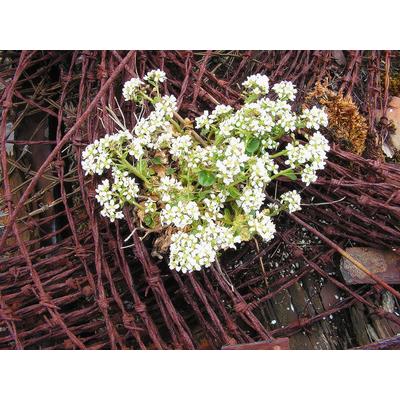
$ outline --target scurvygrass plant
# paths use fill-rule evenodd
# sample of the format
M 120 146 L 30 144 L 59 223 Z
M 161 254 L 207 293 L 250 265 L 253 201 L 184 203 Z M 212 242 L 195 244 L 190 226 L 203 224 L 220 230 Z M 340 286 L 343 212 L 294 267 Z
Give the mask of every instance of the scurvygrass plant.
M 148 101 L 153 111 L 140 119 L 131 132 L 120 122 L 121 130 L 89 144 L 83 152 L 82 166 L 87 174 L 107 175 L 96 188 L 96 199 L 102 207 L 101 214 L 111 220 L 124 218 L 123 209 L 125 205 L 133 206 L 142 226 L 154 232 L 169 227 L 171 232 L 169 268 L 184 272 L 191 272 L 211 265 L 221 251 L 258 236 L 267 241 L 273 239 L 276 229 L 273 219 L 283 211 L 294 212 L 301 209 L 301 195 L 295 190 L 285 192 L 272 203 L 266 203 L 266 187 L 279 177 L 285 176 L 293 180 L 301 180 L 306 186 L 318 179 L 316 172 L 324 167 L 329 144 L 318 128 L 328 125 L 327 115 L 323 110 L 315 107 L 295 113 L 290 104 L 295 98 L 297 90 L 291 82 L 283 81 L 272 86 L 272 97 L 267 97 L 270 93 L 269 80 L 265 75 L 251 75 L 243 84 L 243 105 L 237 110 L 228 105 L 219 105 L 212 111 L 206 111 L 194 121 L 183 119 L 177 112 L 177 102 L 174 96 L 162 96 L 159 85 L 167 79 L 163 71 L 153 70 L 142 79 L 134 78 L 124 84 L 123 93 L 125 100 L 141 104 Z M 300 143 L 295 137 L 299 132 L 305 140 Z

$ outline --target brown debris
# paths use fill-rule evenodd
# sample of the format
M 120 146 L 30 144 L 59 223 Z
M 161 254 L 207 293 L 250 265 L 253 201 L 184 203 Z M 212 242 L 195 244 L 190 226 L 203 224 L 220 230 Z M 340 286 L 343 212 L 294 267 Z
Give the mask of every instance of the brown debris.
M 328 88 L 328 83 L 326 80 L 324 83 L 318 82 L 312 92 L 307 95 L 307 101 L 311 103 L 316 102 L 325 108 L 329 119 L 329 129 L 336 143 L 340 144 L 343 148 L 359 155 L 363 154 L 366 146 L 366 142 L 368 131 L 368 125 L 366 120 L 360 113 L 357 106 L 349 95 L 344 96 L 342 92 L 337 93 Z

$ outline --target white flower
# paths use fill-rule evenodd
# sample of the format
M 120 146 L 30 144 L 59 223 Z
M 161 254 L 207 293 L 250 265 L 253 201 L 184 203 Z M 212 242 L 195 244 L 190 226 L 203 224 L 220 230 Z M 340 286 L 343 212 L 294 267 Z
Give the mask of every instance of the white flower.
M 234 177 L 241 172 L 241 166 L 247 161 L 249 157 L 245 154 L 245 144 L 240 139 L 236 138 L 229 138 L 224 152 L 222 153 L 223 159 L 216 162 L 216 167 L 218 171 L 217 177 L 221 178 L 226 185 L 228 185 L 234 181 Z
M 86 175 L 91 174 L 89 175 L 97 174 L 101 175 L 105 170 L 111 168 L 112 159 L 108 151 L 101 146 L 99 140 L 97 140 L 92 144 L 88 145 L 85 149 L 82 154 L 82 160 L 81 165 L 84 170 Z
M 112 187 L 113 192 L 119 196 L 120 200 L 130 202 L 136 198 L 139 192 L 139 187 L 134 177 L 131 177 L 127 171 L 122 171 L 117 168 L 113 168 L 112 173 L 114 180 Z
M 309 148 L 315 153 L 317 153 L 322 156 L 327 154 L 325 153 L 330 150 L 330 147 L 327 139 L 318 131 L 317 130 L 310 138 L 308 144 Z
M 120 219 L 124 218 L 123 212 L 120 209 L 120 204 L 113 199 L 108 202 L 110 203 L 105 204 L 103 208 L 100 212 L 101 215 L 109 218 L 112 223 L 116 220 L 114 219 Z
M 307 186 L 311 183 L 315 182 L 317 179 L 316 171 L 313 166 L 314 165 L 306 165 L 303 170 L 301 175 L 301 179 L 306 185 Z
M 125 202 L 132 202 L 137 196 L 139 192 L 139 187 L 134 178 L 130 176 L 127 171 L 122 171 L 114 167 L 113 166 L 112 175 L 114 179 L 112 185 L 108 179 L 104 179 L 101 184 L 100 183 L 96 189 L 96 199 L 103 207 L 101 214 L 107 217 L 112 221 L 124 217 L 121 209 Z
M 101 215 L 109 218 L 112 223 L 115 219 L 119 219 L 123 218 L 123 214 L 121 210 L 122 203 L 119 198 L 115 196 L 111 187 L 110 188 L 110 183 L 108 179 L 104 179 L 98 186 L 96 189 L 96 198 L 98 202 L 102 205 Z
M 301 197 L 299 193 L 295 190 L 291 191 L 289 191 L 281 195 L 280 198 L 281 203 L 288 208 L 288 213 L 292 213 L 296 211 L 301 210 L 300 201 L 301 203 Z
M 210 221 L 208 224 L 199 226 L 195 232 L 195 236 L 199 238 L 203 242 L 210 243 L 214 251 L 223 250 L 230 248 L 236 248 L 235 244 L 241 242 L 240 237 L 234 234 L 233 229 L 217 224 L 213 221 Z
M 192 233 L 179 232 L 172 235 L 171 239 L 169 267 L 178 271 L 182 271 L 184 273 L 201 270 L 201 268 L 210 266 L 215 260 L 216 256 L 216 252 L 212 247 L 211 243 L 205 242 Z
M 173 117 L 173 113 L 177 110 L 177 99 L 172 95 L 168 96 L 163 96 L 155 105 L 155 111 L 158 112 L 164 116 L 169 117 Z
M 328 124 L 328 117 L 324 110 L 321 109 L 315 106 L 310 109 L 305 109 L 301 115 L 300 118 L 300 122 L 304 123 L 306 127 L 310 129 L 312 128 L 317 130 L 320 129 L 320 126 L 326 127 Z
M 158 188 L 158 192 L 161 196 L 161 199 L 163 202 L 167 202 L 171 200 L 171 194 L 176 194 L 174 193 L 179 192 L 184 189 L 183 188 L 182 183 L 176 180 L 174 177 L 165 176 L 160 179 L 160 184 Z
M 202 218 L 207 221 L 211 222 L 221 218 L 223 218 L 223 214 L 219 211 L 224 207 L 224 203 L 227 197 L 225 193 L 220 192 L 217 196 L 215 193 L 210 194 L 210 196 L 205 198 L 203 202 L 205 206 L 205 212 Z
M 276 231 L 276 228 L 270 216 L 268 216 L 264 210 L 260 212 L 256 212 L 255 216 L 250 215 L 248 221 L 249 228 L 251 233 L 255 233 L 262 237 L 265 242 L 272 240 Z
M 235 128 L 236 115 L 224 121 L 219 124 L 219 130 L 218 132 L 221 136 L 226 137 L 231 137 Z
M 218 119 L 221 123 L 221 117 L 225 117 L 229 115 L 233 110 L 232 106 L 220 104 L 215 107 L 215 108 L 210 115 L 208 110 L 204 111 L 202 115 L 196 118 L 195 117 L 196 125 L 196 129 L 203 129 L 207 132 L 209 130 L 211 125 L 215 124 L 215 126 Z
M 192 233 L 180 232 L 173 234 L 171 238 L 170 255 L 170 268 L 186 273 L 187 272 L 198 271 L 209 266 L 215 261 L 216 257 L 217 251 L 229 248 L 235 248 L 235 244 L 241 241 L 240 237 L 234 234 L 233 229 L 211 222 L 209 224 L 200 226 Z
M 279 99 L 275 101 L 271 100 L 267 98 L 263 98 L 258 101 L 258 104 L 259 102 L 261 108 L 265 110 L 265 112 L 266 112 L 274 118 L 276 117 L 280 117 L 285 114 L 292 111 L 291 110 L 291 105 L 285 100 L 281 100 Z
M 297 90 L 291 81 L 283 81 L 282 82 L 275 84 L 272 88 L 278 96 L 279 100 L 288 100 L 293 101 L 297 92 Z
M 135 101 L 138 99 L 138 95 L 144 84 L 144 82 L 138 78 L 132 78 L 132 79 L 126 82 L 125 83 L 123 89 L 123 96 L 127 102 L 128 101 L 131 100 L 131 101 Z
M 143 157 L 144 151 L 140 139 L 136 138 L 137 139 L 133 139 L 130 143 L 127 144 L 128 153 L 132 156 L 137 160 L 138 160 Z
M 150 71 L 145 75 L 143 79 L 146 81 L 157 84 L 166 81 L 166 76 L 165 72 L 160 70 L 161 69 L 156 69 L 151 71 Z
M 265 195 L 262 187 L 257 186 L 253 187 L 244 187 L 242 194 L 237 201 L 237 203 L 243 210 L 245 214 L 249 214 L 254 211 L 258 211 L 263 204 L 265 200 Z
M 160 218 L 163 225 L 174 225 L 178 228 L 183 228 L 188 225 L 195 221 L 199 220 L 200 216 L 200 212 L 196 203 L 192 201 L 187 202 L 179 201 L 177 204 L 172 206 L 168 203 L 165 207 L 161 212 Z
M 190 152 L 186 155 L 181 158 L 188 163 L 189 168 L 211 167 L 215 162 L 215 158 L 222 155 L 222 150 L 217 148 L 217 146 L 213 145 L 204 147 L 197 145 L 196 147 L 192 148 Z
M 263 138 L 261 141 L 262 147 L 267 148 L 265 149 L 275 150 L 278 148 L 280 143 L 272 138 L 270 137 L 266 137 L 268 138 Z
M 82 154 L 82 167 L 85 171 L 85 174 L 96 174 L 101 175 L 103 172 L 111 167 L 113 158 L 116 152 L 121 151 L 125 147 L 126 143 L 132 140 L 133 138 L 132 134 L 127 130 L 123 131 L 122 130 L 115 134 L 107 134 L 102 138 L 87 146 Z
M 260 74 L 249 76 L 243 84 L 245 103 L 241 108 L 235 109 L 228 105 L 220 104 L 195 119 L 195 125 L 206 144 L 200 140 L 201 145 L 190 132 L 191 123 L 185 123 L 179 136 L 175 126 L 177 99 L 173 96 L 161 96 L 159 85 L 167 79 L 165 73 L 158 69 L 148 72 L 142 80 L 134 78 L 124 84 L 123 94 L 125 99 L 140 102 L 151 95 L 153 110 L 145 117 L 141 117 L 131 133 L 126 129 L 113 134 L 108 134 L 86 147 L 82 155 L 82 167 L 86 174 L 102 174 L 109 169 L 109 178 L 102 181 L 96 189 L 96 198 L 101 207 L 101 214 L 113 221 L 123 217 L 123 207 L 127 204 L 132 204 L 144 211 L 145 219 L 156 229 L 166 226 L 173 230 L 170 248 L 170 268 L 184 272 L 190 272 L 209 267 L 215 260 L 219 251 L 234 247 L 239 243 L 258 235 L 265 241 L 272 240 L 277 230 L 272 219 L 285 209 L 291 213 L 301 209 L 301 196 L 295 189 L 285 193 L 273 204 L 266 204 L 266 191 L 272 179 L 285 175 L 293 179 L 298 179 L 308 185 L 317 179 L 317 171 L 325 166 L 329 144 L 326 138 L 317 130 L 328 123 L 327 114 L 316 106 L 297 115 L 292 109 L 291 103 L 295 98 L 297 90 L 291 82 L 285 81 L 275 84 L 271 89 L 278 95 L 276 101 L 266 97 L 269 90 L 269 78 Z M 305 143 L 296 139 L 294 134 L 300 128 Z M 162 159 L 163 171 L 151 165 L 157 164 L 156 158 Z M 284 163 L 290 166 L 279 172 L 279 166 Z M 207 173 L 210 179 L 200 179 L 202 173 Z M 291 138 L 291 143 L 285 145 L 287 138 Z M 141 182 L 141 171 L 146 178 Z
M 220 104 L 219 106 L 218 104 L 212 112 L 210 118 L 211 123 L 215 123 L 217 120 L 221 120 L 221 117 L 225 117 L 230 114 L 233 110 L 233 109 L 231 106 L 227 105 Z
M 195 117 L 196 124 L 196 128 L 199 129 L 203 129 L 207 130 L 209 129 L 212 122 L 212 119 L 210 119 L 209 111 L 207 109 L 202 115 L 196 118 Z
M 327 157 L 327 153 L 330 149 L 327 139 L 317 130 L 310 138 L 308 143 L 304 145 L 298 144 L 289 143 L 286 147 L 287 153 L 287 160 L 284 162 L 294 168 L 299 165 L 301 165 L 309 162 L 312 166 L 312 168 L 316 170 L 324 168 Z
M 254 157 L 255 162 L 251 165 L 250 170 L 250 183 L 252 187 L 256 186 L 263 187 L 271 181 L 271 176 L 278 173 L 278 167 L 270 157 L 268 153 L 266 153 L 261 157 Z
M 165 132 L 161 133 L 157 138 L 154 144 L 154 149 L 158 150 L 163 148 L 167 148 L 171 145 L 173 137 L 173 133 L 171 129 L 170 129 Z
M 193 141 L 190 135 L 184 135 L 173 139 L 172 138 L 170 152 L 174 159 L 185 158 L 188 156 L 193 145 Z
M 307 162 L 312 159 L 311 149 L 305 145 L 289 143 L 286 147 L 287 155 L 287 160 L 284 162 L 294 168 Z
M 157 210 L 157 206 L 155 201 L 151 199 L 147 199 L 144 205 L 145 209 L 145 213 L 147 214 L 151 214 L 156 212 Z
M 96 194 L 97 192 L 96 198 L 100 205 L 103 205 L 111 200 L 113 196 L 111 191 L 110 190 L 110 183 L 108 179 L 104 179 L 101 184 L 98 185 L 96 189 Z
M 256 74 L 248 77 L 244 83 L 243 81 L 243 86 L 247 91 L 249 93 L 257 95 L 265 95 L 268 93 L 269 89 L 269 80 L 267 76 L 265 75 L 260 74 Z
M 157 137 L 159 133 L 164 133 L 170 131 L 171 127 L 171 123 L 167 120 L 165 112 L 169 110 L 162 108 L 166 105 L 161 104 L 158 110 L 151 112 L 147 118 L 143 118 L 139 120 L 135 127 L 134 132 L 136 136 L 142 145 L 147 147 L 151 149 L 155 147 L 155 142 L 157 141 Z
M 285 132 L 292 132 L 296 130 L 296 125 L 297 119 L 295 115 L 289 111 L 282 113 L 279 120 L 278 119 L 278 124 L 282 127 Z

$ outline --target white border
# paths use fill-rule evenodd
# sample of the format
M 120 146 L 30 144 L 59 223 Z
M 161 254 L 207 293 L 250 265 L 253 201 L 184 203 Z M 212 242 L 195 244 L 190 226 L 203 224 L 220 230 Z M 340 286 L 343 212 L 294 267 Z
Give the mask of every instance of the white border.
M 191 49 L 395 49 L 400 47 L 398 30 L 399 22 L 398 2 L 387 0 L 374 1 L 338 0 L 331 1 L 317 0 L 152 0 L 145 1 L 131 0 L 85 0 L 56 1 L 52 0 L 3 1 L 0 7 L 2 31 L 0 39 L 0 49 Z
M 398 370 L 395 364 L 398 353 L 394 351 L 381 352 L 377 351 L 46 351 L 5 351 L 0 353 L 1 399 L 73 400 L 94 399 L 120 400 L 129 398 L 142 399 L 236 400 L 276 399 L 373 400 L 398 398 Z
M 337 0 L 330 2 L 303 0 L 256 1 L 246 0 L 238 2 L 217 0 L 111 1 L 20 1 L 1 3 L 2 27 L 0 49 L 272 49 L 399 49 L 399 13 L 394 2 Z M 74 352 L 62 351 L 2 351 L 0 357 L 1 399 L 53 399 L 62 400 L 99 399 L 118 400 L 127 398 L 166 399 L 226 399 L 257 400 L 261 398 L 296 399 L 389 399 L 398 397 L 398 372 L 394 365 L 398 352 L 349 351 L 345 352 L 268 351 L 148 352 L 120 351 Z

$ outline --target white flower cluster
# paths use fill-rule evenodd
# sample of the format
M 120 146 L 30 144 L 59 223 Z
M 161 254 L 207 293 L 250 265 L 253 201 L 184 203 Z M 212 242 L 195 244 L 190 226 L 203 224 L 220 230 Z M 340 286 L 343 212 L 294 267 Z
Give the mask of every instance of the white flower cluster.
M 276 228 L 270 216 L 266 214 L 265 209 L 261 212 L 256 211 L 256 214 L 249 217 L 249 222 L 248 222 L 251 233 L 255 233 L 262 237 L 263 241 L 268 241 L 272 240 L 276 231 Z
M 241 240 L 239 236 L 234 234 L 233 229 L 211 222 L 204 226 L 199 226 L 197 231 L 195 235 L 205 241 L 211 244 L 214 251 L 224 250 L 230 248 L 235 248 L 235 244 L 240 242 Z
M 191 136 L 189 135 L 184 135 L 178 137 L 171 140 L 171 144 L 170 153 L 173 157 L 176 160 L 181 158 L 181 159 L 185 158 L 186 159 L 190 152 L 193 145 L 193 141 Z
M 160 70 L 161 69 L 158 69 L 150 71 L 144 76 L 143 80 L 156 84 L 161 83 L 166 81 L 166 76 L 165 72 Z
M 155 112 L 162 118 L 166 116 L 172 118 L 173 114 L 177 109 L 177 99 L 172 95 L 168 96 L 163 96 L 155 105 Z
M 218 251 L 230 248 L 235 248 L 235 244 L 241 242 L 240 236 L 235 236 L 232 229 L 227 227 L 210 222 L 207 226 L 201 226 L 195 231 L 188 233 L 181 231 L 172 235 L 170 250 L 170 268 L 179 271 L 185 272 L 199 271 L 203 267 L 209 267 L 215 261 Z
M 157 209 L 156 202 L 150 199 L 149 199 L 145 201 L 144 208 L 145 206 L 144 210 L 146 214 L 152 214 L 157 212 Z
M 141 145 L 150 148 L 154 148 L 157 137 L 159 133 L 164 133 L 169 131 L 170 127 L 170 122 L 165 119 L 164 115 L 158 112 L 153 111 L 148 117 L 139 121 L 135 127 L 134 132 Z
M 199 207 L 198 209 L 197 203 L 192 201 L 188 202 L 179 201 L 176 205 L 172 205 L 168 203 L 162 211 L 160 216 L 161 218 L 161 223 L 164 225 L 174 225 L 178 228 L 183 228 L 195 221 L 199 220 L 200 216 Z
M 204 147 L 196 145 L 196 147 L 192 147 L 188 153 L 182 159 L 187 162 L 189 168 L 202 168 L 200 167 L 206 168 L 210 167 L 215 159 L 222 156 L 222 151 L 218 149 L 215 145 Z
M 82 167 L 85 171 L 85 175 L 91 175 L 96 174 L 101 175 L 103 172 L 111 167 L 113 158 L 118 152 L 122 152 L 125 145 L 132 146 L 132 155 L 134 155 L 133 150 L 137 144 L 128 130 L 120 131 L 116 134 L 106 134 L 103 138 L 96 140 L 91 144 L 86 147 L 82 154 Z
M 256 74 L 248 77 L 244 83 L 243 81 L 243 86 L 247 91 L 249 93 L 257 95 L 264 95 L 268 94 L 269 90 L 269 78 L 265 75 L 260 74 Z
M 232 107 L 228 105 L 217 105 L 210 115 L 209 110 L 205 110 L 203 114 L 199 117 L 195 118 L 196 124 L 196 128 L 199 129 L 209 130 L 211 126 L 221 119 L 223 117 L 229 114 L 233 111 Z
M 272 176 L 278 174 L 278 165 L 271 159 L 270 159 L 270 154 L 266 153 L 260 157 L 255 157 L 255 162 L 251 165 L 250 170 L 250 182 L 253 187 L 260 187 L 262 188 L 271 181 Z
M 295 190 L 291 191 L 286 192 L 280 196 L 280 200 L 282 204 L 288 207 L 288 213 L 292 213 L 296 211 L 301 210 L 301 204 L 300 206 L 301 201 L 301 197 L 299 193 Z
M 161 197 L 161 201 L 165 202 L 169 202 L 171 199 L 171 194 L 175 194 L 180 191 L 183 190 L 183 186 L 181 182 L 177 181 L 174 177 L 165 176 L 160 179 L 160 183 L 158 189 L 158 193 L 159 193 Z
M 104 179 L 98 186 L 96 190 L 96 198 L 102 207 L 101 214 L 102 216 L 107 217 L 113 222 L 115 219 L 119 219 L 123 218 L 123 213 L 121 209 L 119 199 L 115 199 L 113 195 L 112 189 L 110 187 L 110 183 L 108 179 Z
M 287 156 L 286 164 L 293 168 L 297 168 L 304 165 L 301 177 L 302 181 L 308 185 L 317 179 L 316 171 L 324 168 L 327 156 L 327 152 L 329 151 L 330 147 L 326 138 L 317 130 L 310 138 L 307 144 L 290 143 L 286 146 Z
M 128 81 L 124 84 L 123 91 L 123 96 L 126 102 L 127 101 L 136 101 L 137 98 L 140 91 L 144 85 L 144 83 L 141 79 L 137 78 L 132 78 L 132 79 Z
M 263 188 L 258 186 L 254 187 L 249 186 L 244 188 L 242 193 L 240 197 L 237 201 L 237 203 L 243 210 L 245 214 L 250 214 L 255 211 L 259 210 L 263 204 L 265 200 L 265 194 Z
M 208 197 L 203 200 L 205 206 L 205 210 L 204 214 L 202 218 L 210 223 L 219 219 L 223 218 L 221 211 L 224 207 L 225 202 L 227 197 L 227 193 L 221 192 L 217 194 L 217 195 L 213 193 Z
M 315 106 L 310 109 L 305 109 L 300 117 L 304 122 L 306 127 L 310 129 L 314 129 L 316 130 L 320 129 L 320 126 L 326 127 L 328 124 L 328 118 L 326 113 L 322 110 Z
M 96 198 L 102 207 L 101 214 L 102 215 L 109 218 L 113 222 L 114 220 L 123 218 L 122 208 L 125 202 L 129 202 L 135 199 L 139 192 L 139 187 L 136 182 L 135 179 L 127 175 L 127 173 L 114 169 L 113 170 L 114 183 L 110 184 L 109 179 L 104 179 L 101 184 L 99 184 L 96 190 Z
M 185 273 L 195 271 L 199 271 L 203 266 L 208 267 L 216 260 L 216 253 L 213 249 L 211 243 L 203 241 L 194 234 L 180 231 L 172 235 L 171 239 L 169 267 L 178 271 L 181 271 Z
M 114 179 L 113 183 L 112 188 L 113 193 L 123 202 L 121 203 L 128 202 L 132 202 L 137 196 L 139 192 L 139 187 L 136 181 L 133 177 L 129 175 L 128 171 L 122 171 L 114 167 L 112 171 L 112 175 Z
M 279 139 L 282 133 L 287 133 L 294 132 L 297 128 L 303 122 L 292 112 L 290 104 L 285 100 L 279 100 L 274 101 L 266 98 L 262 98 L 254 102 L 246 104 L 239 110 L 234 113 L 227 114 L 223 120 L 218 124 L 218 132 L 221 136 L 228 137 L 236 137 L 245 138 L 251 135 L 262 140 L 263 146 L 267 149 L 276 149 L 279 145 Z
M 285 100 L 294 101 L 297 93 L 297 90 L 291 81 L 283 81 L 282 82 L 275 84 L 272 88 L 273 91 L 277 94 L 279 99 L 281 100 Z
M 82 167 L 85 171 L 85 175 L 102 174 L 103 172 L 111 167 L 112 159 L 109 154 L 106 150 L 103 145 L 99 140 L 95 140 L 95 142 L 91 144 L 86 147 L 82 154 Z
M 166 143 L 165 141 L 172 138 L 171 124 L 169 120 L 173 115 L 177 108 L 175 96 L 164 96 L 155 103 L 155 111 L 151 112 L 147 118 L 142 118 L 135 127 L 134 132 L 137 139 L 142 145 L 150 149 L 159 149 Z
M 329 148 L 328 140 L 317 130 L 327 125 L 327 117 L 324 111 L 315 107 L 296 114 L 289 103 L 295 99 L 297 90 L 291 82 L 283 81 L 272 86 L 276 101 L 266 97 L 269 91 L 269 78 L 260 74 L 250 76 L 243 84 L 244 105 L 236 110 L 227 105 L 219 105 L 211 112 L 207 110 L 195 120 L 196 133 L 191 123 L 183 123 L 177 112 L 177 99 L 173 96 L 161 96 L 158 85 L 166 80 L 165 72 L 158 70 L 147 72 L 143 79 L 133 78 L 124 85 L 123 94 L 126 99 L 141 103 L 146 99 L 153 105 L 153 111 L 138 121 L 132 132 L 125 130 L 97 140 L 83 151 L 82 166 L 86 174 L 110 174 L 96 189 L 96 198 L 102 207 L 101 214 L 113 220 L 123 218 L 122 209 L 126 203 L 142 209 L 138 215 L 143 225 L 161 232 L 167 226 L 172 231 L 169 267 L 187 273 L 212 265 L 220 251 L 230 248 L 257 235 L 265 241 L 273 240 L 276 230 L 273 218 L 282 211 L 295 212 L 301 209 L 301 195 L 294 190 L 283 193 L 274 204 L 266 204 L 266 191 L 271 182 L 281 176 L 298 177 L 307 185 L 317 180 L 317 171 L 324 168 Z M 305 142 L 295 139 L 295 132 L 300 130 Z M 146 201 L 137 203 L 138 198 Z M 287 168 L 279 169 L 285 163 Z
M 221 159 L 217 160 L 216 165 L 218 171 L 217 177 L 221 178 L 224 184 L 228 185 L 233 182 L 236 175 L 240 173 L 242 165 L 249 159 L 245 151 L 245 146 L 244 142 L 237 138 L 229 138 L 223 156 L 224 156 L 222 160 Z

